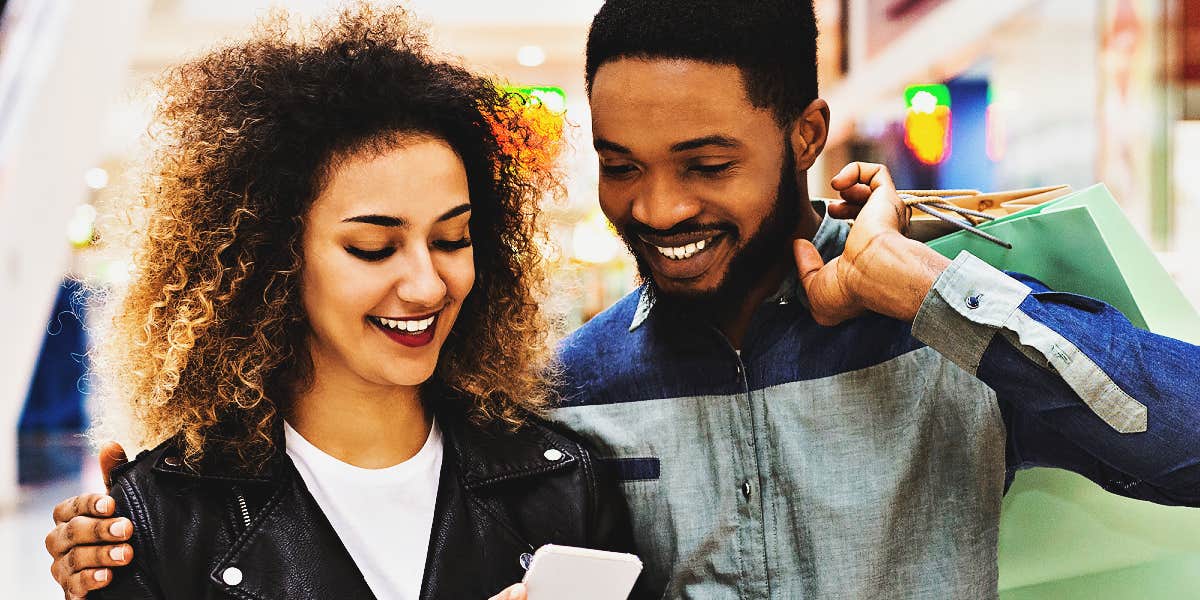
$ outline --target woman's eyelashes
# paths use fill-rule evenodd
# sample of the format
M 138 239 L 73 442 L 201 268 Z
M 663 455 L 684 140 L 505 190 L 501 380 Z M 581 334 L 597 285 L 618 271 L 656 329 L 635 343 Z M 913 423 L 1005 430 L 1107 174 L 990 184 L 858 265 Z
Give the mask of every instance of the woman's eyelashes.
M 390 246 L 377 249 L 365 249 L 352 246 L 345 246 L 346 252 L 357 258 L 367 262 L 376 262 L 381 261 L 393 255 L 396 251 L 396 246 Z M 472 241 L 468 238 L 463 238 L 456 240 L 439 240 L 432 242 L 432 246 L 438 250 L 449 252 L 467 248 L 472 245 Z

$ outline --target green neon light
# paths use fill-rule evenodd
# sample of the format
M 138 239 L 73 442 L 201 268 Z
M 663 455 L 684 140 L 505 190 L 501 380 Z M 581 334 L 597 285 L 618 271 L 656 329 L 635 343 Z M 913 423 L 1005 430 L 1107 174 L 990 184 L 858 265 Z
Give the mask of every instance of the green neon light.
M 937 101 L 938 106 L 950 107 L 951 103 L 950 93 L 946 85 L 940 84 L 922 84 L 907 87 L 904 94 L 906 108 L 913 108 L 913 100 L 919 93 L 924 92 L 932 95 Z
M 566 108 L 566 96 L 563 89 L 555 86 L 514 86 L 502 88 L 505 92 L 518 94 L 528 99 L 529 102 L 539 104 L 552 112 L 563 112 Z

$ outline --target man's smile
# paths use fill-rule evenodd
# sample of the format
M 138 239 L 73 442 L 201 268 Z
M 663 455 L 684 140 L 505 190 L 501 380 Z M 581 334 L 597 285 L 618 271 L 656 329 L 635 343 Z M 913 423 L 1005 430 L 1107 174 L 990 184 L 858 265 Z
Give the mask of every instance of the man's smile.
M 725 255 L 729 252 L 732 245 L 728 233 L 710 231 L 664 236 L 644 234 L 638 236 L 642 249 L 641 254 L 648 263 L 656 276 L 671 280 L 684 280 L 695 279 L 703 275 Z

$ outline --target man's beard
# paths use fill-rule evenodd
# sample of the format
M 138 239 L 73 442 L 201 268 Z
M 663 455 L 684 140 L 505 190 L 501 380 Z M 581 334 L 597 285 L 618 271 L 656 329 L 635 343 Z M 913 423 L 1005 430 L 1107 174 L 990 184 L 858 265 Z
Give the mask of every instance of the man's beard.
M 729 260 L 726 272 L 715 288 L 705 291 L 666 292 L 655 283 L 650 265 L 637 250 L 645 245 L 632 243 L 637 237 L 634 229 L 649 230 L 641 223 L 617 229 L 635 259 L 640 277 L 656 305 L 656 311 L 704 319 L 710 321 L 737 310 L 752 287 L 782 260 L 789 260 L 794 232 L 800 217 L 800 194 L 795 177 L 795 157 L 789 145 L 785 143 L 785 155 L 774 202 L 771 211 L 762 221 L 758 229 Z M 736 247 L 742 240 L 742 232 L 732 223 L 717 225 Z M 685 221 L 670 230 L 675 233 L 703 229 L 713 229 L 713 224 L 689 223 Z

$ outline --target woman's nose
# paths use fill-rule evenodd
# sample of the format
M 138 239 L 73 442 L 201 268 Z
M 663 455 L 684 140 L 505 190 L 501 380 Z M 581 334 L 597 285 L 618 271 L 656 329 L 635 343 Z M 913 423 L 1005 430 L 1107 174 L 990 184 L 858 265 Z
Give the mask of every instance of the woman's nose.
M 398 298 L 407 305 L 424 308 L 436 308 L 444 301 L 447 291 L 446 284 L 433 263 L 432 258 L 427 250 L 416 250 L 404 264 L 401 272 L 397 273 L 397 281 L 395 287 L 395 292 Z

